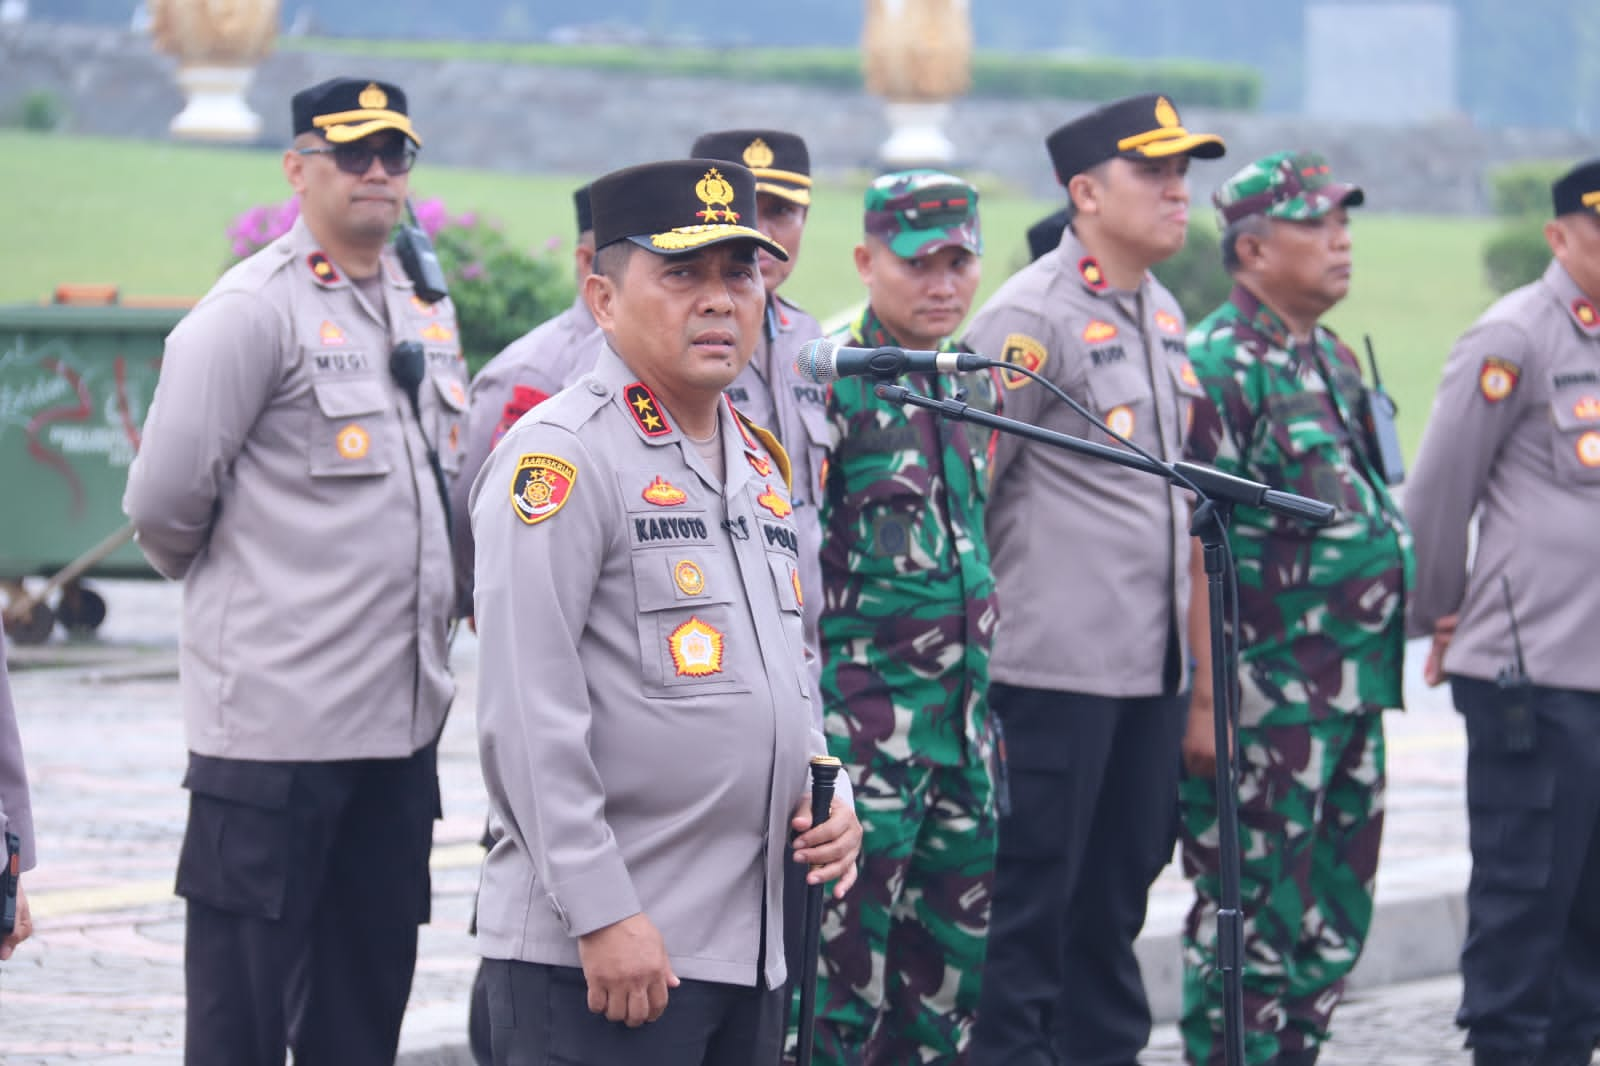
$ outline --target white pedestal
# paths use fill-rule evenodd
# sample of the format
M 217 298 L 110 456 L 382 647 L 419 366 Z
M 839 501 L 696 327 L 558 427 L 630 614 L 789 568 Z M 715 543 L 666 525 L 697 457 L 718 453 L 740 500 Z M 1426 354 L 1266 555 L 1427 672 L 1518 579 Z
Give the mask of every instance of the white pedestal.
M 253 141 L 261 131 L 261 119 L 245 104 L 244 95 L 253 79 L 254 67 L 192 66 L 179 69 L 175 78 L 187 97 L 187 106 L 171 121 L 170 130 L 175 136 L 188 139 L 219 141 Z
M 885 112 L 891 128 L 890 136 L 880 149 L 880 159 L 885 164 L 897 167 L 924 165 L 948 165 L 955 160 L 955 146 L 941 129 L 950 113 L 951 105 L 947 102 L 907 102 L 885 101 Z

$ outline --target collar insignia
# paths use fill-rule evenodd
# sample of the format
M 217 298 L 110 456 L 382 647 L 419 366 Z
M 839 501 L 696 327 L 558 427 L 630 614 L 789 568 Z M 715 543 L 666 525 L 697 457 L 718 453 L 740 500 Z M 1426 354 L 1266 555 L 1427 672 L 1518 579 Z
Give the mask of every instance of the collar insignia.
M 766 457 L 753 452 L 747 452 L 746 455 L 747 460 L 758 475 L 765 477 L 770 476 L 771 470 L 771 466 L 770 462 Z
M 1600 331 L 1600 314 L 1589 300 L 1580 297 L 1574 300 L 1570 308 L 1572 316 L 1586 333 L 1592 335 Z
M 672 428 L 661 412 L 651 390 L 640 381 L 625 387 L 624 397 L 629 409 L 641 432 L 648 437 L 654 438 L 668 435 L 672 432 Z
M 1098 293 L 1105 290 L 1108 286 L 1108 282 L 1101 267 L 1093 256 L 1085 256 L 1078 262 L 1078 269 L 1083 282 L 1090 290 Z
M 306 261 L 312 273 L 322 284 L 332 286 L 340 281 L 340 275 L 325 253 L 319 251 L 309 254 Z
M 681 505 L 687 501 L 687 494 L 682 490 L 664 480 L 661 476 L 657 475 L 654 479 L 641 493 L 643 499 L 647 502 L 657 506 L 668 507 Z

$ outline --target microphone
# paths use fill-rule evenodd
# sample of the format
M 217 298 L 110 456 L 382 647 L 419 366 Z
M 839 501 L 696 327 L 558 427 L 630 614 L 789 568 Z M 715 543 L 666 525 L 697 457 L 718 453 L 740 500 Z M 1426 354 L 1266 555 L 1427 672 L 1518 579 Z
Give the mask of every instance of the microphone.
M 796 357 L 794 368 L 800 376 L 816 384 L 828 384 L 839 378 L 864 375 L 887 378 L 915 372 L 957 372 L 988 368 L 996 364 L 985 357 L 972 353 L 909 350 L 888 346 L 871 349 L 842 347 L 824 337 L 805 343 Z

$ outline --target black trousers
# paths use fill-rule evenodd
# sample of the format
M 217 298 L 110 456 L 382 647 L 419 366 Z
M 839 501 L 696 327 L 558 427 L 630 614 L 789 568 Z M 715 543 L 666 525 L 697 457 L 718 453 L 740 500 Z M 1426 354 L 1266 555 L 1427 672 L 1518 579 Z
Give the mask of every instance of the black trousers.
M 1467 791 L 1472 871 L 1468 892 L 1469 927 L 1461 958 L 1463 997 L 1457 1019 L 1473 1048 L 1546 1056 L 1539 1061 L 1586 1061 L 1600 1034 L 1600 693 L 1533 687 L 1528 718 L 1519 722 L 1507 716 L 1511 699 L 1492 682 L 1456 677 L 1451 679 L 1455 705 L 1464 717 L 1468 742 Z
M 178 867 L 177 892 L 187 900 L 185 970 L 187 1002 L 185 1062 L 191 1066 L 282 1066 L 291 1048 L 296 1066 L 393 1066 L 414 967 L 418 925 L 428 920 L 430 903 L 428 860 L 439 803 L 435 749 L 432 745 L 405 759 L 273 763 L 191 756 L 185 786 L 191 791 L 189 819 Z
M 785 1019 L 781 991 L 685 979 L 670 994 L 667 1008 L 658 1020 L 633 1029 L 588 1010 L 586 983 L 581 969 L 516 961 L 485 959 L 482 965 L 487 994 L 495 1066 L 758 1066 L 778 1061 Z
M 970 1060 L 972 1066 L 1125 1066 L 1134 1062 L 1150 1036 L 1151 1018 L 1133 945 L 1143 925 L 1150 886 L 1171 857 L 1177 831 L 1177 785 L 1188 696 L 1122 699 L 1022 688 L 994 682 L 989 698 L 1005 729 L 1011 796 L 1011 812 L 1000 820 L 990 937 Z

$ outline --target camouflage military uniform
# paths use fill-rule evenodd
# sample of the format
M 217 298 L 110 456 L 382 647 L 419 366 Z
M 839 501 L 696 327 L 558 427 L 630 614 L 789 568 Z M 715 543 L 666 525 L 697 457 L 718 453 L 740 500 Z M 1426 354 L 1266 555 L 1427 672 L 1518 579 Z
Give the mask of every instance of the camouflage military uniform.
M 825 729 L 830 751 L 847 765 L 865 832 L 860 880 L 844 901 L 829 900 L 824 919 L 815 1062 L 829 1064 L 963 1063 L 979 992 L 996 836 L 996 817 L 990 765 L 995 748 L 987 705 L 988 659 L 996 618 L 994 589 L 983 529 L 991 433 L 875 397 L 871 378 L 835 381 L 827 404 L 834 448 L 821 501 L 824 604 L 820 624 Z M 917 393 L 948 398 L 963 392 L 975 408 L 996 408 L 995 379 L 983 373 L 909 375 L 902 380 Z M 896 345 L 869 308 L 839 340 L 854 346 Z
M 1316 531 L 1254 507 L 1236 510 L 1228 535 L 1238 570 L 1241 665 L 1239 809 L 1244 923 L 1244 1005 L 1247 1062 L 1306 1061 L 1327 1035 L 1329 1018 L 1368 933 L 1382 822 L 1385 753 L 1380 711 L 1401 705 L 1404 591 L 1412 570 L 1411 535 L 1372 461 L 1361 425 L 1361 379 L 1356 356 L 1329 331 L 1318 326 L 1312 345 L 1294 343 L 1284 322 L 1243 285 L 1236 285 L 1227 302 L 1190 332 L 1188 350 L 1207 399 L 1197 405 L 1187 448 L 1188 458 L 1337 505 L 1336 521 Z M 1218 880 L 1216 812 L 1211 778 L 1186 776 L 1181 786 L 1183 862 L 1198 896 L 1186 922 L 1182 1030 L 1191 1062 L 1221 1062 L 1220 980 L 1214 961 Z M 1274 189 L 1274 177 L 1257 163 L 1223 185 L 1218 205 Z M 1269 216 L 1296 220 L 1327 209 L 1327 198 L 1279 191 Z M 1332 186 L 1333 204 L 1350 202 L 1352 186 Z

